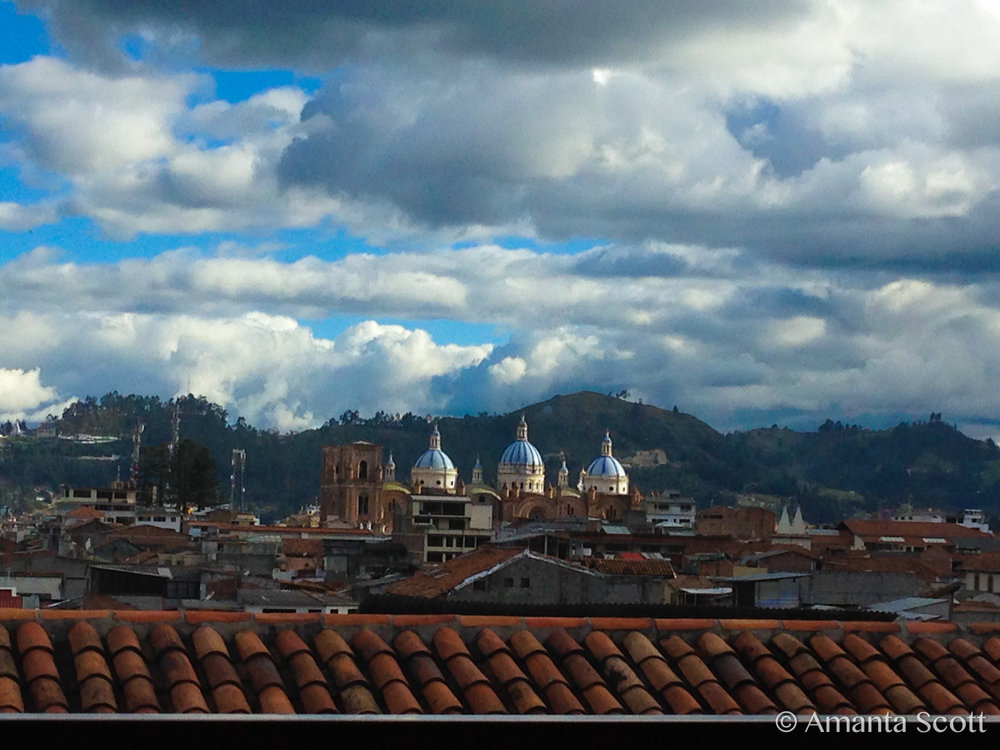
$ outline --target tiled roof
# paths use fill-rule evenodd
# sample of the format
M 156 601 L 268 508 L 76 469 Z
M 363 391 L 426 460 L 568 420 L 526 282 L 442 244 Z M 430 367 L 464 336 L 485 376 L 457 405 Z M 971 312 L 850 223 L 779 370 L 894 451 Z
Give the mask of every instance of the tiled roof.
M 852 533 L 863 538 L 876 540 L 883 536 L 898 536 L 920 538 L 966 539 L 971 538 L 991 538 L 993 534 L 951 523 L 867 520 L 851 520 L 843 521 L 843 525 Z
M 589 568 L 605 573 L 620 575 L 636 575 L 673 577 L 675 572 L 669 560 L 644 559 L 627 559 L 617 558 L 609 559 L 593 557 L 586 557 L 576 561 Z
M 832 714 L 1000 713 L 1000 626 L 936 623 L 914 624 L 760 620 L 498 617 L 438 615 L 288 615 L 211 612 L 68 611 L 0 610 L 0 712 L 76 713 L 381 714 L 594 714 L 612 717 L 626 715 L 773 715 L 783 711 Z
M 520 548 L 497 548 L 490 546 L 483 546 L 471 552 L 452 559 L 436 567 L 421 571 L 411 577 L 390 585 L 386 590 L 389 594 L 430 598 L 441 596 L 451 591 L 474 576 L 493 570 L 516 557 L 528 554 L 527 550 Z

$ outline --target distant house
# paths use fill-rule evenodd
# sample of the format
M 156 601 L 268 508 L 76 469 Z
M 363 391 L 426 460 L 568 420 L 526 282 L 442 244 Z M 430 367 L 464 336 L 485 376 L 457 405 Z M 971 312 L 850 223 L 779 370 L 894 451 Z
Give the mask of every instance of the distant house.
M 423 598 L 448 598 L 454 601 L 533 604 L 627 603 L 663 603 L 667 598 L 666 584 L 670 564 L 663 561 L 658 569 L 661 575 L 626 575 L 604 572 L 581 564 L 539 554 L 523 548 L 501 548 L 483 546 L 473 551 L 386 587 L 385 594 Z

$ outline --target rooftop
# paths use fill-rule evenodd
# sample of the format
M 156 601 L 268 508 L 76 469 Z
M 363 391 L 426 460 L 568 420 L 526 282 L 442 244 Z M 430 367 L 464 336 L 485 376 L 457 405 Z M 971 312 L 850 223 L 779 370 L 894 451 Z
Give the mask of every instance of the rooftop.
M 74 713 L 503 715 L 648 716 L 821 714 L 1000 714 L 1000 625 L 982 624 L 693 619 L 500 617 L 440 615 L 300 615 L 197 611 L 146 612 L 122 610 L 70 611 L 0 609 L 0 712 Z

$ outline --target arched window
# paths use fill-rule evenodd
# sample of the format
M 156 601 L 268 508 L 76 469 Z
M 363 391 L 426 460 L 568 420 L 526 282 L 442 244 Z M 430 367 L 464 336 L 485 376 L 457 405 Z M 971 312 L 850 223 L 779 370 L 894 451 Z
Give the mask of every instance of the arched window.
M 358 470 L 358 479 L 368 479 L 368 465 L 366 461 L 362 460 L 359 465 Z

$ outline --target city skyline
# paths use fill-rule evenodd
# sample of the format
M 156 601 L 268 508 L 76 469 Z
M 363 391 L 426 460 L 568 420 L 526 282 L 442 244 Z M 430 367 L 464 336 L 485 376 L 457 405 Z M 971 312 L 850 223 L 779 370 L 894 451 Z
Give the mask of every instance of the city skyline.
M 454 414 L 509 410 L 583 388 L 691 412 L 721 431 L 776 424 L 811 430 L 827 418 L 878 427 L 938 411 L 972 437 L 1000 437 L 1000 286 L 997 282 L 1000 76 L 1000 6 L 992 2 L 794 2 L 764 8 L 732 3 L 509 3 L 396 5 L 232 2 L 215 3 L 4 0 L 0 16 L 0 419 L 38 420 L 73 400 L 106 392 L 202 395 L 256 425 L 297 431 L 349 410 Z

